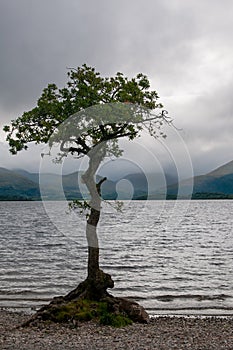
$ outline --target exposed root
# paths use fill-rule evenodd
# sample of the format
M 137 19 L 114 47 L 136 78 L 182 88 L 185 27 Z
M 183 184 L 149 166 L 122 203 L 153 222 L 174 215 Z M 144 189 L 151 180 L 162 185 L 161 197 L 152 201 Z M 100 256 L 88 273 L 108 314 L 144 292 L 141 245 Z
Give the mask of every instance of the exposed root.
M 80 321 L 88 321 L 92 319 L 103 324 L 108 324 L 118 326 L 124 326 L 132 322 L 147 323 L 149 322 L 149 317 L 144 308 L 135 302 L 125 298 L 114 297 L 107 292 L 107 288 L 113 287 L 113 282 L 110 275 L 104 273 L 103 271 L 99 270 L 95 282 L 89 279 L 87 279 L 81 283 L 72 291 L 65 296 L 56 297 L 47 305 L 38 310 L 36 314 L 31 317 L 23 326 L 27 326 L 35 324 L 41 321 L 45 321 L 49 320 L 55 322 L 71 322 L 74 324 Z

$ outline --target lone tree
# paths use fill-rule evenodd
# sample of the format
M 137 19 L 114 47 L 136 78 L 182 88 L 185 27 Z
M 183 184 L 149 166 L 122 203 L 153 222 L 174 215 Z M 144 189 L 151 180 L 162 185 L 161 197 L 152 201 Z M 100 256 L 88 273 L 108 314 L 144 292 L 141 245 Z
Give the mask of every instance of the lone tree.
M 16 154 L 20 151 L 28 149 L 28 143 L 33 142 L 37 144 L 46 143 L 51 147 L 55 144 L 59 144 L 59 160 L 70 154 L 78 158 L 85 156 L 89 158 L 88 168 L 82 176 L 82 180 L 86 185 L 90 195 L 90 201 L 74 201 L 72 206 L 85 208 L 89 211 L 87 217 L 86 235 L 88 244 L 88 272 L 86 280 L 64 297 L 54 299 L 50 305 L 43 308 L 37 313 L 46 318 L 54 318 L 54 309 L 72 301 L 83 299 L 98 301 L 107 300 L 117 312 L 125 312 L 131 319 L 141 321 L 146 319 L 144 310 L 135 303 L 127 301 L 122 298 L 114 298 L 107 292 L 107 288 L 113 288 L 114 284 L 110 275 L 103 272 L 99 267 L 99 247 L 96 229 L 99 221 L 101 208 L 101 185 L 106 179 L 105 177 L 96 183 L 96 173 L 101 162 L 109 155 L 120 156 L 122 152 L 118 143 L 119 139 L 125 137 L 131 140 L 139 136 L 143 129 L 147 130 L 154 137 L 164 136 L 161 127 L 164 122 L 169 122 L 166 111 L 162 110 L 162 104 L 158 102 L 158 95 L 156 91 L 151 91 L 148 78 L 141 73 L 130 80 L 121 73 L 117 73 L 114 77 L 107 78 L 101 77 L 95 69 L 84 64 L 76 69 L 70 69 L 68 73 L 68 81 L 66 87 L 59 90 L 55 84 L 50 84 L 44 89 L 36 107 L 25 113 L 20 117 L 12 121 L 10 125 L 4 127 L 12 154 Z M 158 109 L 158 113 L 152 112 Z

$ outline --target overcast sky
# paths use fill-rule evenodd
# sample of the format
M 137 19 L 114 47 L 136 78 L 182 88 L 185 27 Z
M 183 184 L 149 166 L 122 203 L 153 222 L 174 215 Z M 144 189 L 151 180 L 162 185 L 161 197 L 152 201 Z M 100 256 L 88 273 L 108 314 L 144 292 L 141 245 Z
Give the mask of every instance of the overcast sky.
M 233 159 L 232 149 L 233 143 L 233 120 L 232 116 L 233 106 L 233 4 L 232 0 L 123 0 L 97 0 L 0 0 L 0 122 L 1 126 L 20 115 L 34 106 L 44 87 L 49 83 L 55 82 L 59 87 L 65 86 L 67 67 L 76 67 L 86 63 L 93 66 L 105 76 L 110 76 L 119 71 L 130 77 L 139 72 L 145 73 L 160 96 L 162 102 L 172 117 L 180 135 L 168 137 L 167 148 L 184 147 L 179 138 L 181 134 L 187 146 L 193 162 L 195 173 L 204 173 Z M 34 151 L 28 151 L 14 157 L 9 155 L 1 132 L 1 166 L 10 168 L 19 167 L 35 170 L 38 166 L 39 158 Z

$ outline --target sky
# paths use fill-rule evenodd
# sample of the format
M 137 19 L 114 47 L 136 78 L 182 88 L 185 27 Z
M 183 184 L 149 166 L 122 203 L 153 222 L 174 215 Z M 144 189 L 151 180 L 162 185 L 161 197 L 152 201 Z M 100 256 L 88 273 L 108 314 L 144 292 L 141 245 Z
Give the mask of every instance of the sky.
M 232 113 L 233 109 L 232 93 L 233 89 L 233 2 L 229 0 L 130 0 L 124 1 L 94 0 L 0 0 L 0 128 L 36 105 L 43 88 L 49 83 L 55 83 L 62 88 L 67 80 L 68 68 L 80 66 L 84 63 L 94 67 L 104 76 L 111 76 L 120 71 L 130 78 L 140 72 L 146 74 L 151 82 L 152 89 L 156 89 L 165 108 L 173 119 L 176 129 L 168 132 L 168 136 L 162 148 L 147 138 L 143 142 L 141 149 L 156 156 L 157 162 L 162 162 L 168 153 L 176 164 L 183 160 L 182 171 L 190 167 L 188 159 L 190 155 L 195 174 L 203 174 L 233 159 L 232 151 L 233 141 L 232 135 L 233 123 Z M 8 151 L 8 147 L 4 140 L 5 134 L 0 131 L 0 147 L 1 161 L 0 166 L 10 168 L 24 168 L 30 171 L 36 171 L 41 160 L 39 151 L 32 147 L 26 152 L 22 152 L 16 156 L 11 156 Z

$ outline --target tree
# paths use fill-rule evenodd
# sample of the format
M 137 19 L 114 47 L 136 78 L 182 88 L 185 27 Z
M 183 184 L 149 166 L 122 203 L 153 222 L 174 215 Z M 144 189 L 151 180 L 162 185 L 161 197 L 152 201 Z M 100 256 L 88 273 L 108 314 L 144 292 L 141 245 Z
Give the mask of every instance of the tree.
M 83 181 L 87 187 L 90 194 L 90 201 L 74 201 L 73 206 L 88 209 L 86 234 L 88 245 L 88 272 L 86 280 L 75 289 L 63 298 L 63 302 L 83 298 L 91 300 L 101 300 L 109 296 L 107 289 L 114 286 L 111 276 L 99 269 L 99 247 L 96 229 L 99 221 L 101 209 L 101 185 L 107 178 L 103 178 L 97 183 L 95 176 L 101 162 L 109 155 L 119 156 L 122 152 L 119 146 L 118 139 L 125 137 L 132 140 L 140 135 L 141 131 L 145 128 L 153 137 L 164 136 L 161 127 L 164 121 L 168 122 L 167 113 L 162 108 L 162 104 L 158 103 L 158 95 L 156 91 L 151 91 L 149 80 L 145 75 L 140 73 L 130 80 L 121 73 L 117 73 L 114 77 L 103 78 L 95 69 L 84 65 L 75 69 L 70 69 L 68 73 L 68 81 L 66 87 L 59 90 L 55 84 L 50 84 L 44 89 L 36 107 L 25 113 L 20 117 L 12 121 L 10 125 L 4 127 L 12 154 L 16 154 L 23 149 L 27 150 L 29 142 L 42 143 L 48 143 L 50 147 L 58 143 L 60 151 L 56 160 L 60 161 L 69 154 L 79 158 L 87 155 L 89 162 L 88 168 L 82 176 Z M 155 109 L 160 111 L 156 114 L 152 114 Z

